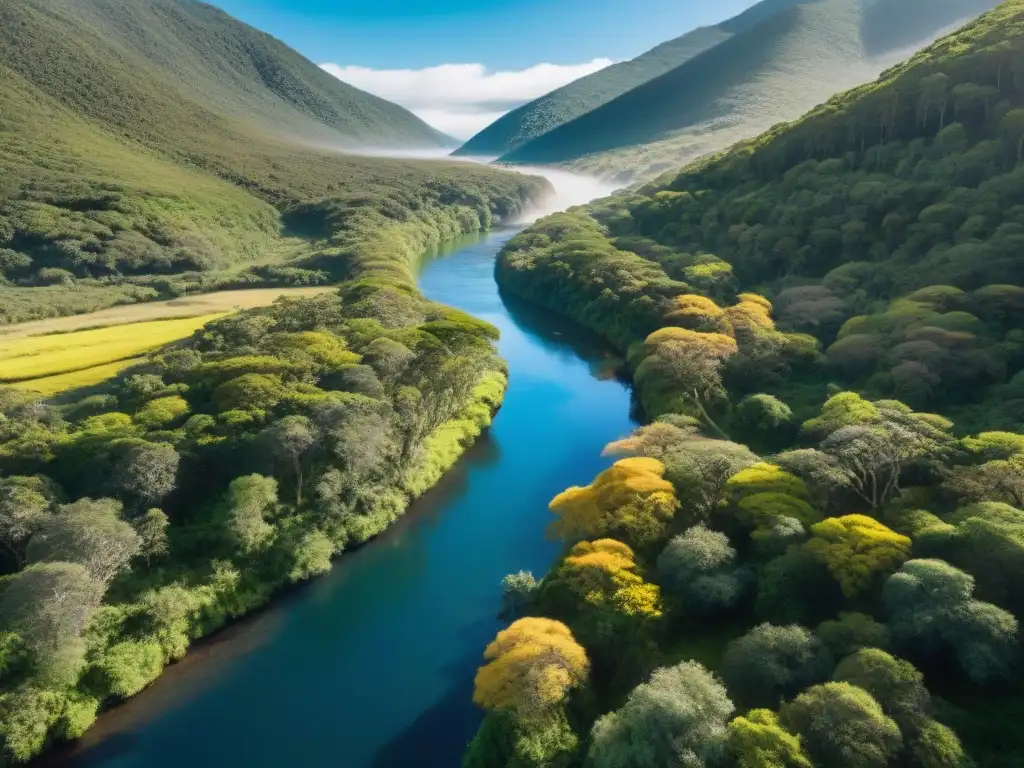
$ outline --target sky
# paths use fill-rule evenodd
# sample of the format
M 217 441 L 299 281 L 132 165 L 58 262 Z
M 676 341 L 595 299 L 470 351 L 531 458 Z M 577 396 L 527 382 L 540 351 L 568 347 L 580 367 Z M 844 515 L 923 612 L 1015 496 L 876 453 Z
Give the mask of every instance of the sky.
M 754 3 L 748 0 L 210 0 L 230 14 L 277 37 L 342 80 L 407 107 L 436 128 L 465 140 L 508 110 L 614 62 L 625 60 L 694 28 L 730 18 Z

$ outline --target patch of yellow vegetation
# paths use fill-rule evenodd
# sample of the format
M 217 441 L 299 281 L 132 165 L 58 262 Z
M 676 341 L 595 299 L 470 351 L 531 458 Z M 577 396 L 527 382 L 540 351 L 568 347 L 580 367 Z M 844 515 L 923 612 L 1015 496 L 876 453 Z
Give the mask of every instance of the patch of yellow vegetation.
M 189 336 L 200 327 L 227 314 L 222 312 L 186 318 L 129 324 L 56 335 L 27 337 L 0 341 L 0 382 L 30 382 L 47 377 L 86 371 L 120 361 L 125 361 Z
M 20 382 L 12 385 L 16 388 L 33 391 L 48 397 L 65 392 L 94 386 L 114 377 L 127 368 L 146 359 L 141 357 L 118 361 L 77 371 Z

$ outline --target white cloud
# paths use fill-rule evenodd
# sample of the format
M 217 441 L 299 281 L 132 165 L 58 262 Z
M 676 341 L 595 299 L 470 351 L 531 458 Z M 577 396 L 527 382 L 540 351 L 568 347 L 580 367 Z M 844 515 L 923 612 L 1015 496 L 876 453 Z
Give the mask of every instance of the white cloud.
M 376 70 L 364 67 L 321 64 L 323 69 L 347 83 L 404 106 L 438 129 L 460 138 L 468 138 L 510 110 L 574 80 L 597 71 L 613 63 L 610 59 L 600 58 L 582 64 L 570 65 L 538 64 L 523 70 L 490 72 L 483 64 L 444 64 L 417 70 Z

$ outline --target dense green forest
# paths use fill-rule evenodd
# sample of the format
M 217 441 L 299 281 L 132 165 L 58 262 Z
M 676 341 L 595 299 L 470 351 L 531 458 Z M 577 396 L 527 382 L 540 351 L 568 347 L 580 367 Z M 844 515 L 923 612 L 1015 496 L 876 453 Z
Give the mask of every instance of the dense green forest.
M 871 4 L 856 0 L 766 0 L 739 16 L 709 30 L 717 30 L 717 40 L 665 71 L 559 125 L 502 156 L 503 161 L 528 164 L 567 163 L 573 168 L 625 182 L 647 179 L 684 162 L 756 134 L 783 120 L 791 120 L 841 89 L 865 82 L 906 56 L 908 49 L 929 42 L 950 26 L 994 6 L 994 0 L 880 0 Z
M 400 249 L 387 260 L 370 253 L 337 292 L 240 313 L 209 324 L 187 342 L 162 351 L 124 373 L 101 393 L 51 404 L 20 390 L 0 388 L 0 707 L 0 733 L 6 762 L 22 763 L 54 740 L 76 738 L 92 724 L 100 707 L 137 693 L 186 652 L 191 641 L 258 607 L 284 586 L 330 570 L 332 557 L 378 534 L 404 512 L 408 502 L 432 486 L 490 421 L 505 391 L 505 368 L 493 349 L 498 330 L 457 311 L 425 301 L 415 288 Z
M 1024 536 L 1024 267 L 1017 241 L 1024 116 L 1024 1 L 1011 0 L 862 87 L 836 97 L 804 118 L 629 192 L 542 220 L 509 242 L 499 257 L 498 280 L 504 289 L 565 314 L 599 332 L 625 352 L 648 424 L 606 448 L 618 460 L 586 486 L 570 488 L 552 500 L 550 534 L 566 547 L 556 566 L 538 582 L 526 572 L 505 579 L 502 610 L 513 622 L 486 648 L 473 698 L 488 714 L 464 757 L 466 768 L 546 766 L 609 768 L 704 767 L 1007 768 L 1024 762 L 1021 715 Z
M 189 0 L 63 0 L 59 4 L 17 0 L 0 5 L 0 322 L 87 311 L 121 302 L 173 297 L 182 293 L 261 284 L 313 284 L 346 278 L 347 258 L 358 249 L 392 247 L 396 238 L 434 243 L 453 234 L 474 231 L 512 214 L 544 189 L 542 181 L 466 164 L 359 157 L 338 152 L 359 147 L 423 147 L 443 144 L 437 133 L 402 108 L 345 85 L 282 44 L 209 6 Z

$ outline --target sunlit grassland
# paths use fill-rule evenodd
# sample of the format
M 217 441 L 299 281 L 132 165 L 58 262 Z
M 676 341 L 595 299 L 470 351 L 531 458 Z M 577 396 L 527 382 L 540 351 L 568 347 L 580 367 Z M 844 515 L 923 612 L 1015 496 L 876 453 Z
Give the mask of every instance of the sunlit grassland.
M 118 361 L 81 370 L 19 382 L 12 385 L 16 388 L 39 393 L 47 397 L 95 386 L 113 378 L 124 370 L 146 359 L 141 357 L 137 357 Z
M 116 326 L 55 335 L 27 337 L 0 342 L 0 382 L 20 382 L 28 385 L 45 378 L 65 374 L 93 371 L 94 376 L 99 374 L 97 367 L 110 367 L 112 363 L 127 360 L 188 336 L 197 329 L 227 313 L 216 313 L 193 317 Z M 41 383 L 56 392 L 54 381 Z M 73 376 L 64 383 L 77 384 Z

